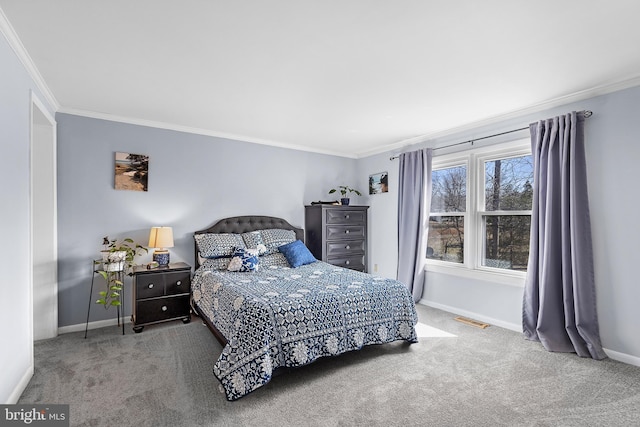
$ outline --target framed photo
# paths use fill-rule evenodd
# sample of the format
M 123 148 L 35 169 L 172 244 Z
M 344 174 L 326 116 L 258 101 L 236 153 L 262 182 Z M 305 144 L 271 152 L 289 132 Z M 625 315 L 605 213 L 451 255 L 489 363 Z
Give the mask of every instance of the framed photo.
M 115 152 L 114 178 L 116 190 L 148 191 L 148 168 L 149 156 L 144 155 L 119 152 Z
M 369 176 L 369 194 L 373 194 L 388 193 L 388 172 L 381 172 L 379 173 L 373 174 Z

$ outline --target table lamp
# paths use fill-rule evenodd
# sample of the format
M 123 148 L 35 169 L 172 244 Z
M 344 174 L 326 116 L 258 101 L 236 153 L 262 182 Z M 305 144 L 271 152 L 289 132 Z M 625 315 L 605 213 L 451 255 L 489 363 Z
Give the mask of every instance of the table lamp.
M 158 263 L 160 267 L 169 265 L 170 256 L 169 252 L 166 248 L 174 247 L 173 234 L 172 227 L 152 227 L 149 236 L 149 248 L 158 248 L 153 254 L 153 261 Z

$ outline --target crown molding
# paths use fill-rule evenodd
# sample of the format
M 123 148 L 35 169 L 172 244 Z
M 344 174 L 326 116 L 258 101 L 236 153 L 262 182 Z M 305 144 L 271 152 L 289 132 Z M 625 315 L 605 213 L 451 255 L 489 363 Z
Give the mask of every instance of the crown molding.
M 10 46 L 15 53 L 38 88 L 51 107 L 55 111 L 59 109 L 60 105 L 38 70 L 34 63 L 2 9 L 0 7 L 0 33 L 2 33 Z
M 539 103 L 531 105 L 527 107 L 478 121 L 452 128 L 438 130 L 433 132 L 406 139 L 375 149 L 356 153 L 355 158 L 362 158 L 382 153 L 388 153 L 394 151 L 400 151 L 407 147 L 433 139 L 440 138 L 490 125 L 496 124 L 507 120 L 516 118 L 576 102 L 615 92 L 633 87 L 640 86 L 640 74 L 639 74 L 614 82 L 605 84 Z
M 119 116 L 110 114 L 71 108 L 61 107 L 57 112 L 61 113 L 85 117 L 103 120 L 143 126 L 174 131 L 207 136 L 243 142 L 272 146 L 281 148 L 314 153 L 356 159 L 355 155 L 342 152 L 338 152 L 313 148 L 299 145 L 235 134 L 230 133 L 218 132 L 212 130 L 192 127 L 176 124 L 129 117 Z

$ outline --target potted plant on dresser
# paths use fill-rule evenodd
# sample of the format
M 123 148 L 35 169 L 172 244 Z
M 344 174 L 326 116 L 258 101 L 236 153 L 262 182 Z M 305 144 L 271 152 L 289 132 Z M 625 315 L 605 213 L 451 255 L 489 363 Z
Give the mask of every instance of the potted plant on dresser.
M 349 205 L 350 201 L 348 194 L 353 193 L 354 193 L 359 196 L 362 196 L 361 192 L 355 189 L 351 188 L 347 186 L 342 186 L 342 185 L 337 188 L 334 188 L 329 191 L 329 195 L 339 191 L 342 197 L 341 200 L 341 204 L 344 205 Z
M 112 306 L 121 306 L 120 293 L 123 287 L 123 278 L 124 274 L 130 275 L 134 262 L 134 258 L 144 252 L 148 252 L 148 249 L 136 243 L 130 238 L 125 238 L 120 241 L 116 239 L 111 240 L 107 237 L 103 237 L 103 244 L 104 248 L 101 252 L 102 256 L 102 261 L 96 261 L 97 266 L 96 273 L 103 277 L 106 285 L 106 289 L 99 292 L 99 297 L 95 303 L 102 305 L 107 309 Z

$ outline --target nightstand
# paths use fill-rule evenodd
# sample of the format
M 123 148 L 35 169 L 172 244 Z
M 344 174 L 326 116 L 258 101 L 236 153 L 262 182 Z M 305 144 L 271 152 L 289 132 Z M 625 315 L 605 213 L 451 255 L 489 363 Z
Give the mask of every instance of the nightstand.
M 148 269 L 143 265 L 133 267 L 133 309 L 132 320 L 134 332 L 138 333 L 142 331 L 145 325 L 180 319 L 185 323 L 190 322 L 190 290 L 191 266 L 182 262 L 169 264 L 168 266 Z

